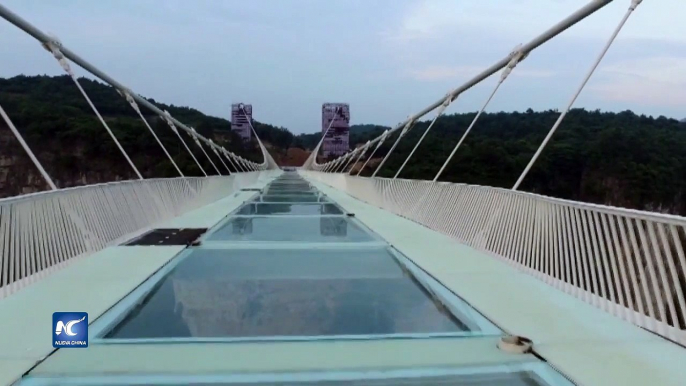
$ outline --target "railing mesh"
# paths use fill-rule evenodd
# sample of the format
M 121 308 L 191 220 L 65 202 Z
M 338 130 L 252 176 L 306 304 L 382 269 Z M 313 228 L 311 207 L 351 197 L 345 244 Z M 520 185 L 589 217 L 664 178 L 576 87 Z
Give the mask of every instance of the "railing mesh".
M 571 294 L 628 321 L 682 344 L 686 344 L 686 276 L 686 218 L 563 200 L 528 193 L 496 188 L 451 183 L 381 178 L 367 178 L 307 171 L 303 171 L 307 176 L 341 190 L 358 199 L 414 221 L 475 248 L 489 253 L 561 290 Z
M 85 256 L 150 229 L 155 225 L 229 195 L 242 187 L 255 183 L 260 176 L 274 171 L 238 173 L 227 176 L 139 180 L 100 184 L 20 196 L 0 200 L 0 298 L 5 296 L 80 257 Z

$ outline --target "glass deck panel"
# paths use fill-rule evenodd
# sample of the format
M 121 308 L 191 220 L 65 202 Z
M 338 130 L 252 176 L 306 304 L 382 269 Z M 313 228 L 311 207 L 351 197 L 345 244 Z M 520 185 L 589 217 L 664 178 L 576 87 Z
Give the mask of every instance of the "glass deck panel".
M 207 241 L 274 241 L 282 242 L 286 241 L 303 242 L 367 242 L 375 240 L 370 234 L 354 223 L 342 216 L 304 216 L 300 217 L 288 216 L 274 216 L 266 217 L 262 216 L 246 217 L 237 216 L 232 218 L 208 237 Z
M 310 336 L 424 333 L 446 333 L 467 331 L 468 327 L 435 303 L 429 293 L 401 269 L 395 259 L 384 249 L 377 248 L 366 250 L 242 250 L 196 249 L 177 266 L 113 329 L 106 334 L 106 338 L 162 338 Z

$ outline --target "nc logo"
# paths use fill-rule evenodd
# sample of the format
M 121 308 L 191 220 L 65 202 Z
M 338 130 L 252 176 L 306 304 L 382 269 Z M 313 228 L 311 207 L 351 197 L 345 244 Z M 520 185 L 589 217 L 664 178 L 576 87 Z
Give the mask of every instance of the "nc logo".
M 88 347 L 88 326 L 87 313 L 83 312 L 55 312 L 53 315 L 53 347 L 58 348 Z
M 80 319 L 68 321 L 65 326 L 64 321 L 60 320 L 57 323 L 56 329 L 55 331 L 56 335 L 59 335 L 64 331 L 67 335 L 71 336 L 75 336 L 78 334 L 72 331 L 73 324 L 74 325 L 81 322 L 85 320 L 85 316 Z

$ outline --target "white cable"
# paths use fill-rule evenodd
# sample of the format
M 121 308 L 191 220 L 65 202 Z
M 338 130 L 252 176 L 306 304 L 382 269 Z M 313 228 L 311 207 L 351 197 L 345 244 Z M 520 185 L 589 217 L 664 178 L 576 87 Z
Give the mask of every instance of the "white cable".
M 565 109 L 561 114 L 558 119 L 550 130 L 532 158 L 512 188 L 512 190 L 517 190 L 524 179 L 559 126 L 590 79 L 612 44 L 634 10 L 643 0 L 633 0 L 629 8 L 609 39 L 601 52 L 586 75 L 582 82 L 567 105 Z
M 183 144 L 187 151 L 191 156 L 202 173 L 207 177 L 208 175 L 197 159 L 193 153 L 190 149 L 171 119 L 171 115 L 168 111 L 164 110 L 165 115 L 161 117 L 166 121 L 172 131 L 177 135 L 181 142 Z
M 340 173 L 344 173 L 347 169 L 350 164 L 362 150 L 364 148 L 361 146 L 356 148 L 349 154 L 350 154 L 346 162 L 342 163 L 342 167 L 336 172 Z
M 316 161 L 317 155 L 322 144 L 335 119 L 333 117 L 319 142 L 310 156 L 311 159 L 312 157 L 312 162 L 314 166 L 314 169 L 318 171 L 317 166 L 319 166 Z M 308 162 L 306 160 L 305 164 L 306 166 Z M 336 110 L 335 112 L 334 110 L 334 116 L 335 114 Z
M 230 157 L 233 158 L 233 159 L 238 166 L 240 166 L 240 172 L 246 172 L 247 170 L 244 165 L 240 162 L 239 157 L 232 153 L 229 153 Z
M 239 156 L 236 155 L 237 160 L 239 161 L 245 170 L 247 172 L 249 172 L 251 170 L 248 163 L 246 161 L 243 157 Z
M 347 173 L 347 174 L 351 174 L 352 170 L 354 167 L 364 155 L 370 146 L 371 140 L 368 140 L 366 144 L 362 146 L 363 150 L 360 153 L 360 154 L 350 168 Z
M 230 153 L 224 149 L 223 148 L 223 153 L 225 157 L 230 163 L 238 174 L 239 173 L 242 171 L 237 165 L 237 163 L 234 163 L 234 162 Z
M 231 172 L 231 171 L 223 160 L 218 151 L 216 147 L 217 147 L 211 139 L 210 140 L 210 147 L 223 165 L 229 173 L 230 176 Z
M 339 157 L 337 158 L 339 159 L 334 160 L 332 165 L 330 169 L 329 168 L 329 172 L 334 173 L 342 161 L 348 157 L 349 153 L 347 153 Z
M 254 135 L 257 140 L 261 150 L 263 154 L 263 161 L 262 165 L 267 165 L 268 152 L 261 141 L 254 128 L 252 124 L 252 114 L 250 118 L 251 119 L 247 119 L 249 126 Z M 245 110 L 244 106 L 242 104 L 238 107 L 243 111 L 244 117 L 246 117 L 247 118 L 247 113 Z
M 19 132 L 9 117 L 0 105 L 0 114 L 12 132 L 28 155 L 47 183 L 52 190 L 56 190 L 58 189 L 56 185 L 32 151 Z
M 521 51 L 521 44 L 510 53 L 511 60 L 503 70 L 496 86 L 471 123 L 458 142 L 432 181 L 434 182 L 438 180 L 453 157 L 470 132 L 497 92 L 504 81 L 506 80 L 518 63 L 525 59 L 528 55 Z
M 191 136 L 194 141 L 199 148 L 200 148 L 215 170 L 218 174 L 218 175 L 222 175 L 221 173 L 215 164 L 211 159 L 209 155 L 204 148 L 200 142 L 198 138 L 197 133 L 193 127 L 191 127 Z
M 476 115 L 469 126 L 456 145 L 432 181 L 437 181 L 455 154 L 458 149 L 464 141 L 467 136 L 473 127 L 500 87 L 503 82 L 499 81 L 498 82 L 492 93 Z
M 387 160 L 398 144 L 399 142 L 414 125 L 416 121 L 414 119 L 410 119 L 400 133 L 398 137 L 394 143 L 389 151 L 383 159 L 381 163 L 379 164 L 374 172 L 371 177 L 375 177 Z
M 374 150 L 367 159 L 356 175 L 356 176 L 360 176 L 361 173 L 366 166 L 368 162 L 372 159 L 374 155 L 384 142 L 387 136 L 388 136 L 389 130 L 385 130 L 382 134 L 377 145 Z
M 180 169 L 161 141 L 153 130 L 150 125 L 144 117 L 139 107 L 136 102 L 133 98 L 128 90 L 117 90 L 127 101 L 131 106 L 137 113 L 154 138 L 162 149 L 181 177 L 185 177 Z
M 346 172 L 353 161 L 357 159 L 363 150 L 366 144 L 355 149 L 354 155 L 350 157 L 343 167 L 339 172 L 342 173 L 346 173 Z
M 339 168 L 337 168 L 334 172 L 338 173 L 342 173 L 345 170 L 356 154 L 360 149 L 361 148 L 356 148 L 349 152 L 347 156 L 347 161 L 345 162 L 341 162 L 341 164 L 339 164 Z
M 349 152 L 347 152 L 347 153 L 339 157 L 333 164 L 330 170 L 331 173 L 335 173 L 335 172 L 343 161 L 349 156 Z
M 67 60 L 62 53 L 53 42 L 45 43 L 42 45 L 50 52 L 51 52 L 60 65 L 71 78 L 98 118 L 107 131 L 110 136 L 114 141 L 116 145 L 139 179 L 144 179 L 143 177 L 126 152 L 123 148 L 118 140 L 98 111 L 85 91 L 80 84 L 74 73 L 73 73 Z
M 394 176 L 393 179 L 397 178 L 419 146 L 422 142 L 437 120 L 443 113 L 453 100 L 453 92 L 447 94 L 444 102 L 437 110 L 437 114 L 416 144 L 411 152 L 405 160 Z

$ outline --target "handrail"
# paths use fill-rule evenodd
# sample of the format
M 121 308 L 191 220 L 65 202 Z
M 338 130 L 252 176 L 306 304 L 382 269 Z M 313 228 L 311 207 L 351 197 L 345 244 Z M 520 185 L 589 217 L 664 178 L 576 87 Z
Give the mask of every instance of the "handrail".
M 258 171 L 254 172 L 236 173 L 228 176 L 195 177 L 120 181 L 33 193 L 0 200 L 0 299 L 41 278 L 44 274 L 63 267 L 80 257 L 88 255 L 153 228 L 157 224 L 232 194 L 240 188 L 254 184 L 262 177 L 279 171 Z
M 414 221 L 500 259 L 556 288 L 590 303 L 616 316 L 686 346 L 686 217 L 578 202 L 507 189 L 454 183 L 419 180 L 359 177 L 310 171 L 300 171 L 306 176 L 329 185 L 363 201 Z

